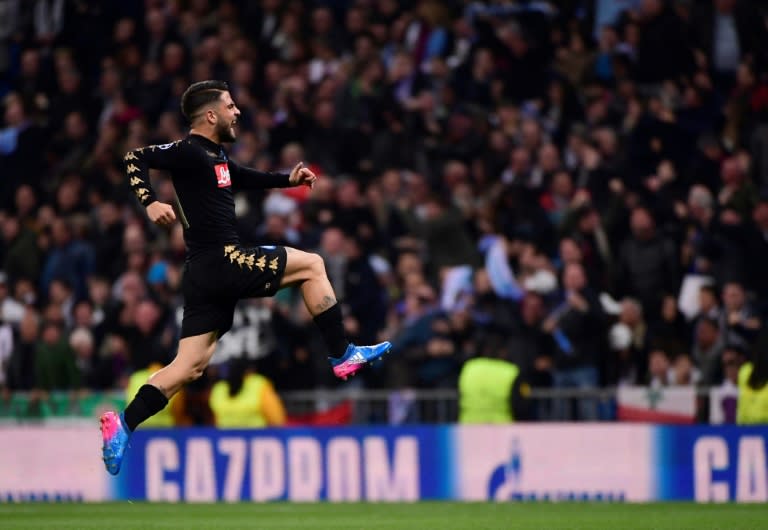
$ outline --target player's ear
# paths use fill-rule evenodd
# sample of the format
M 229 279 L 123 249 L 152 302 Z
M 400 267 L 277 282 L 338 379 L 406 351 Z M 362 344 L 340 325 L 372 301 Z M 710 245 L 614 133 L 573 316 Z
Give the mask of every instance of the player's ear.
M 206 118 L 208 122 L 212 125 L 215 125 L 217 121 L 217 116 L 216 112 L 212 109 L 208 109 L 206 112 Z

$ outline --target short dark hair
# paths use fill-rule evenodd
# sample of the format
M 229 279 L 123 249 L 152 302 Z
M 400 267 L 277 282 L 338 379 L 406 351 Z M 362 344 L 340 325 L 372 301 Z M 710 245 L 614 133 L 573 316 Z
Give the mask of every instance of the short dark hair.
M 226 82 L 218 80 L 207 80 L 191 84 L 184 92 L 181 99 L 181 110 L 186 119 L 191 122 L 201 108 L 216 101 L 221 97 L 221 93 L 230 90 Z

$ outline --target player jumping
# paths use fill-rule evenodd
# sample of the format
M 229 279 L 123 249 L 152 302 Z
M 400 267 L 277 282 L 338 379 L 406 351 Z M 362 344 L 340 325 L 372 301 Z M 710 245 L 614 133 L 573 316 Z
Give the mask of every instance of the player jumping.
M 214 352 L 217 340 L 231 328 L 236 303 L 243 298 L 272 296 L 287 285 L 299 285 L 305 303 L 319 328 L 331 354 L 329 360 L 335 376 L 345 379 L 389 351 L 392 344 L 385 342 L 372 346 L 356 346 L 347 340 L 343 329 L 342 314 L 320 256 L 290 248 L 277 246 L 245 248 L 240 243 L 236 230 L 233 189 L 264 189 L 304 185 L 312 187 L 317 177 L 300 162 L 287 174 L 262 172 L 241 166 L 229 159 L 221 144 L 236 141 L 235 126 L 240 113 L 229 92 L 227 84 L 221 81 L 203 81 L 191 85 L 182 96 L 181 111 L 192 125 L 188 137 L 175 142 L 132 150 L 124 158 L 126 171 L 132 189 L 154 223 L 165 227 L 172 224 L 178 215 L 183 225 L 187 252 L 182 283 L 184 308 L 178 352 L 171 363 L 151 376 L 121 414 L 106 411 L 101 418 L 104 462 L 108 472 L 114 475 L 119 472 L 130 435 L 140 423 L 160 411 L 183 385 L 200 377 Z M 177 211 L 170 205 L 158 201 L 150 184 L 149 168 L 165 170 L 170 173 L 178 198 Z

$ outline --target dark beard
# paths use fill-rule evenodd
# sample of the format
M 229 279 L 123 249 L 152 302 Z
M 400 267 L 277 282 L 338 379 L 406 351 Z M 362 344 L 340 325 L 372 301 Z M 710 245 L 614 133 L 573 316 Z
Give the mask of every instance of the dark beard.
M 219 139 L 221 143 L 228 142 L 234 142 L 236 139 L 232 127 L 228 125 L 219 128 L 218 133 Z

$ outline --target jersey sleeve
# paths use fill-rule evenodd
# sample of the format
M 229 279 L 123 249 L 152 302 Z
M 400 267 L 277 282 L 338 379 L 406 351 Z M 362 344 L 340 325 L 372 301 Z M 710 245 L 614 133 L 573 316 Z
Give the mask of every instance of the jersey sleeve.
M 149 174 L 149 169 L 169 170 L 182 169 L 193 155 L 191 146 L 184 139 L 171 143 L 159 145 L 153 145 L 136 149 L 128 152 L 123 158 L 125 170 L 131 188 L 142 205 L 146 206 L 157 200 L 155 192 L 152 187 Z
M 229 159 L 228 164 L 233 185 L 239 189 L 259 189 L 284 188 L 292 186 L 289 180 L 289 174 L 284 173 L 264 172 L 250 168 L 241 166 Z

